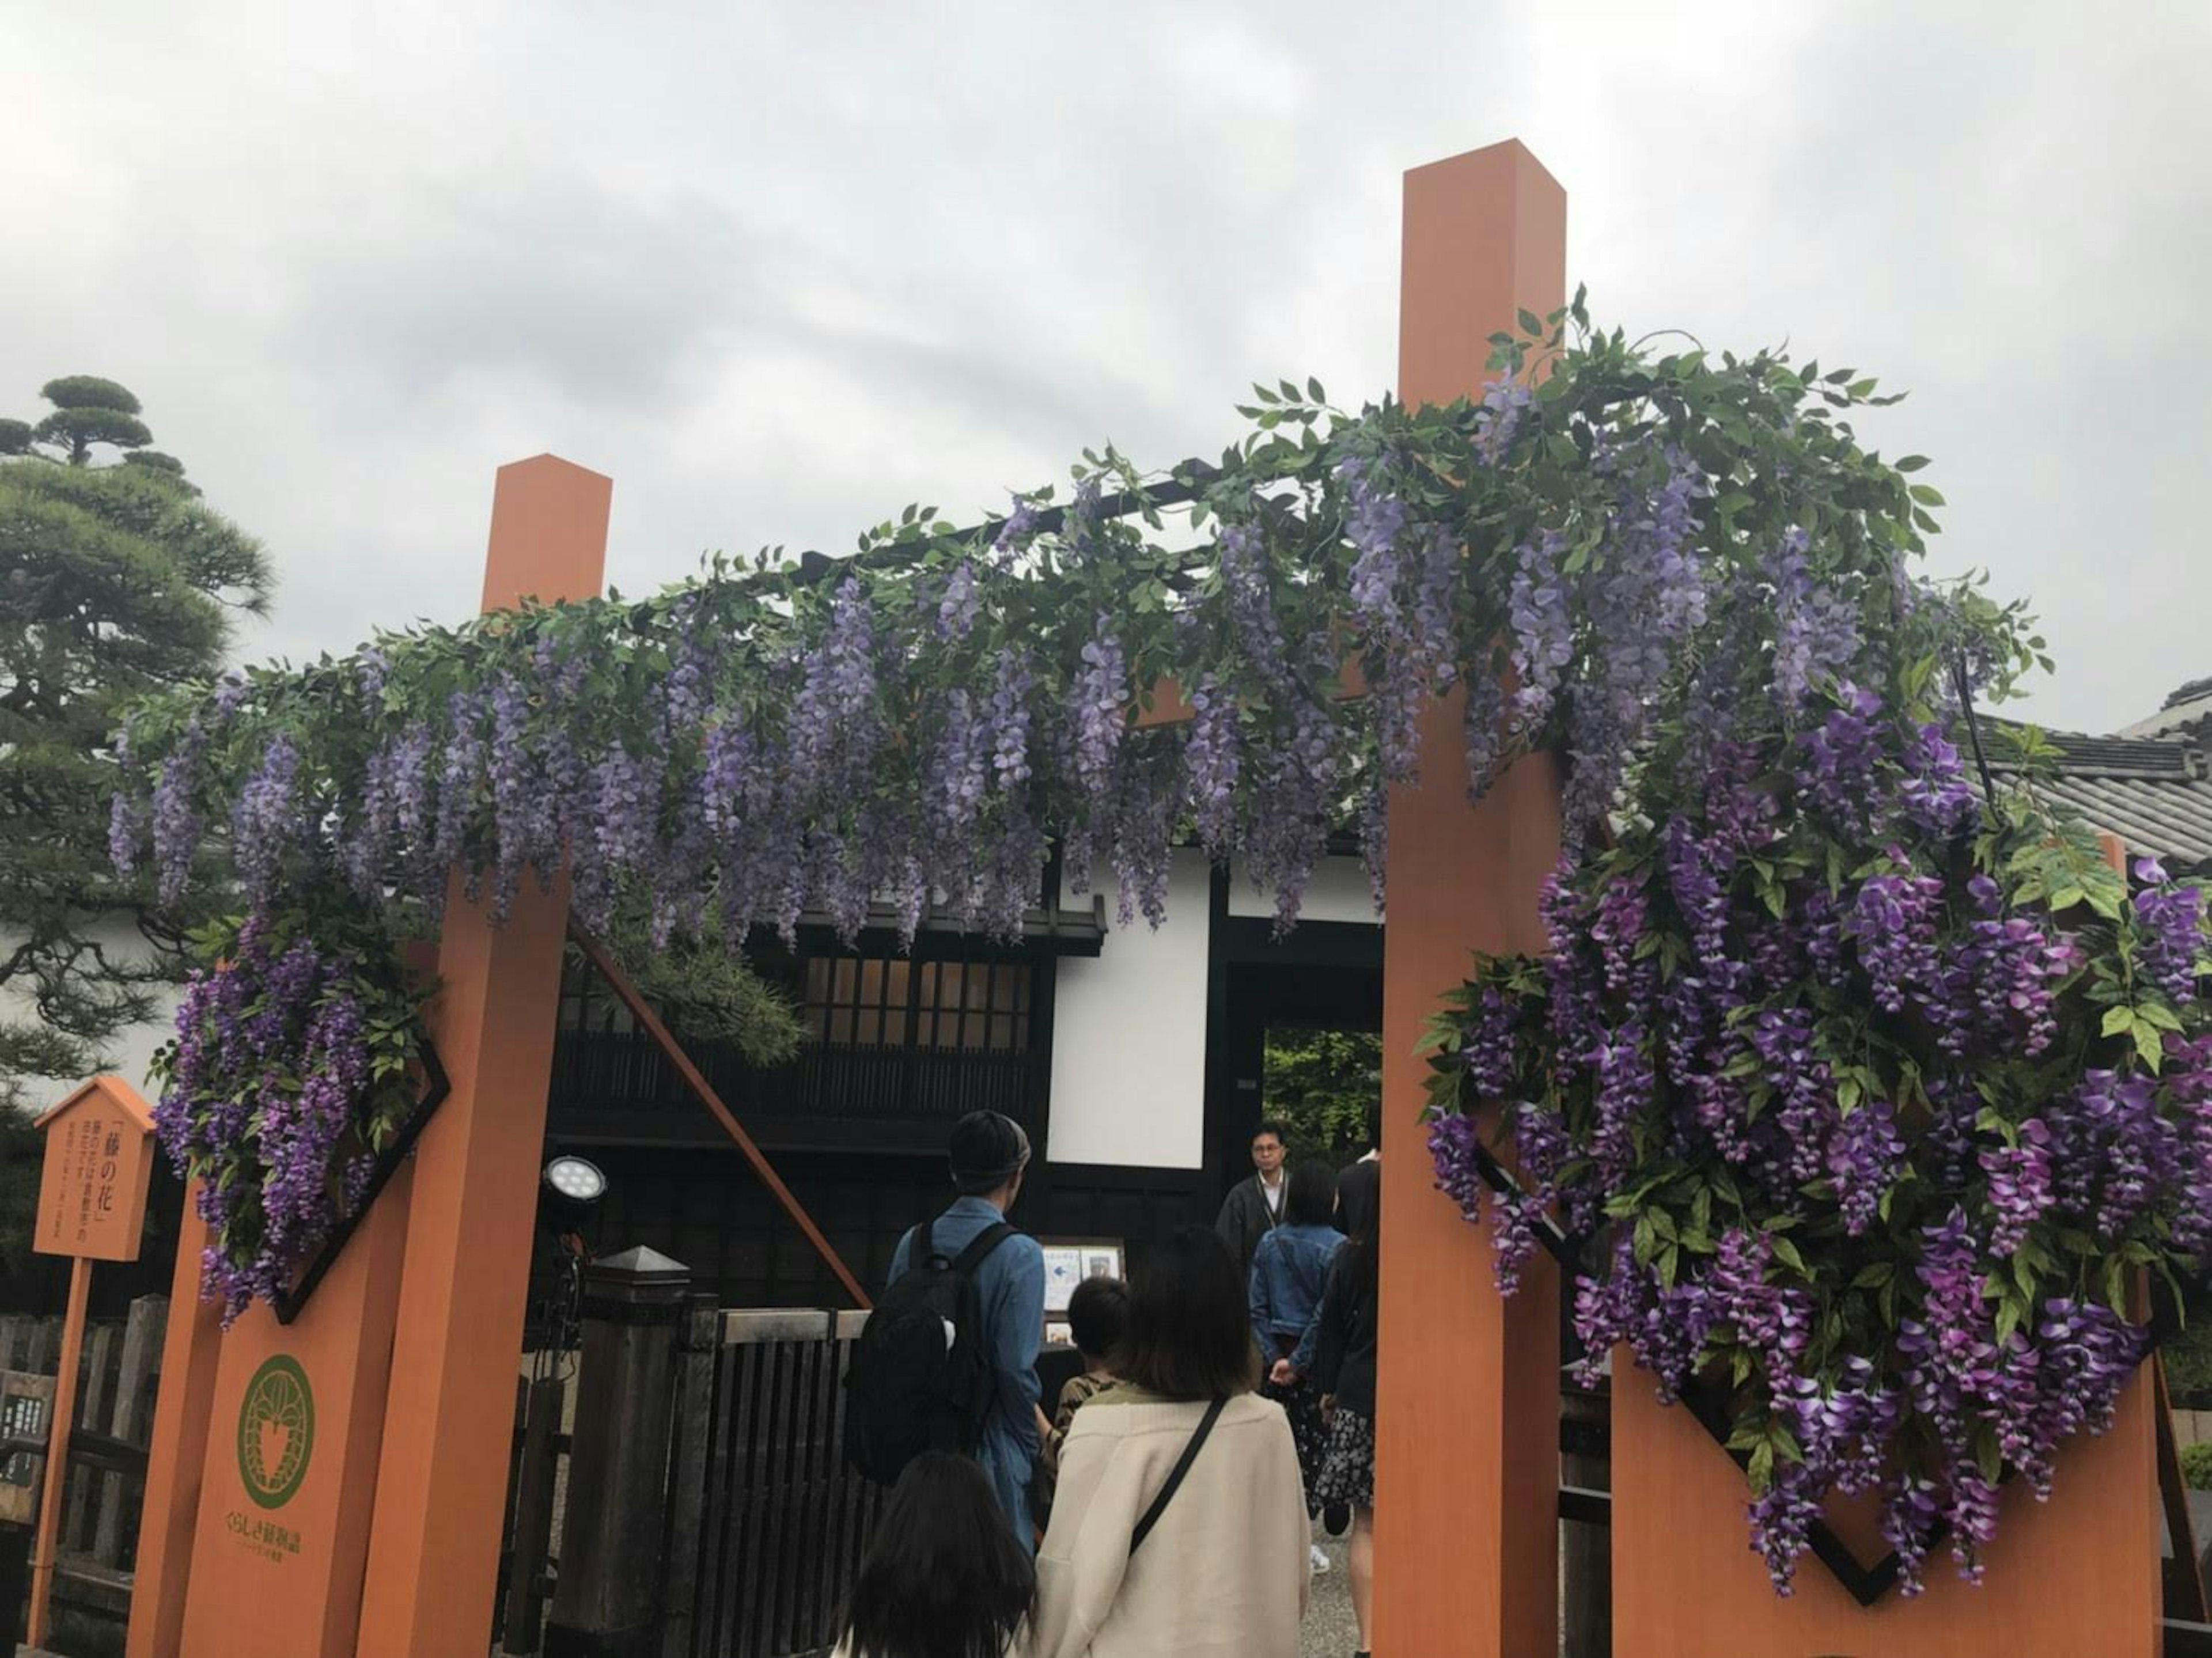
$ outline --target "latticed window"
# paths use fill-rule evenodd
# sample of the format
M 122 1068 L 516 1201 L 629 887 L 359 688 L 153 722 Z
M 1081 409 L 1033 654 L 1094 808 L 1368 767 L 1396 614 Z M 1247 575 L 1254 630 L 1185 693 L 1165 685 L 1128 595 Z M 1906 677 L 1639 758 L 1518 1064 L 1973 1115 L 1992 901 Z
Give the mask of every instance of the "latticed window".
M 805 959 L 801 1005 L 810 1038 L 832 1047 L 873 1047 L 957 1051 L 1018 1052 L 1028 1047 L 1032 971 L 1028 962 L 911 960 L 904 958 L 820 957 Z

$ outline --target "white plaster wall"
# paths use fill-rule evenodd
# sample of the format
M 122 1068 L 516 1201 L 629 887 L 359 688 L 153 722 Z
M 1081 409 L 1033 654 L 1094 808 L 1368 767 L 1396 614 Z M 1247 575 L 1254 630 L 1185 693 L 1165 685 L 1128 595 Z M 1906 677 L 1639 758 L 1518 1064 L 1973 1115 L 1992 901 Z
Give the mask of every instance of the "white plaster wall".
M 1304 897 L 1301 920 L 1378 925 L 1382 920 L 1374 908 L 1371 887 L 1360 859 L 1353 856 L 1328 856 L 1321 862 Z M 1271 918 L 1275 914 L 1273 891 L 1255 892 L 1247 871 L 1240 865 L 1232 870 L 1228 904 L 1229 913 L 1235 916 Z
M 119 1076 L 152 1100 L 146 1070 L 155 1051 L 173 1033 L 173 1017 L 180 992 L 165 986 L 157 989 L 158 1015 L 155 1019 L 118 1033 L 106 1044 L 107 1071 Z M 145 956 L 148 947 L 127 920 L 96 924 L 90 931 L 114 960 L 135 960 Z M 58 1102 L 83 1080 L 80 1077 L 32 1084 L 26 1090 L 29 1102 L 39 1111 Z M 0 1002 L 9 1019 L 38 1017 L 31 998 L 14 987 L 0 988 Z M 15 939 L 0 932 L 0 957 L 11 950 Z
M 1166 921 L 1156 933 L 1139 917 L 1133 928 L 1111 930 L 1099 958 L 1064 958 L 1059 965 L 1054 1017 L 1048 1157 L 1054 1163 L 1195 1169 L 1203 1163 L 1210 870 L 1202 852 L 1180 849 L 1172 855 Z

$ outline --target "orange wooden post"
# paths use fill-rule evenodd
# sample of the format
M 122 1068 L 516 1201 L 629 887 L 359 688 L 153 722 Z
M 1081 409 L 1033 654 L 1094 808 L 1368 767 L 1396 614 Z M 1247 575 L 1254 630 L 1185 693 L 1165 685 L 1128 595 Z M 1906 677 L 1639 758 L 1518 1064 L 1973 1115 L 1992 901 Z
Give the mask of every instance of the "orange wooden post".
M 382 1434 L 401 1257 L 409 1223 L 409 1169 L 401 1168 L 364 1217 L 320 1285 L 290 1327 L 280 1325 L 266 1304 L 252 1306 L 215 1345 L 179 1644 L 151 1651 L 211 1658 L 246 1652 L 286 1653 L 295 1658 L 354 1658 L 360 1608 L 362 1567 L 377 1497 L 374 1473 Z
M 477 1658 L 488 1651 L 540 1163 L 569 890 L 565 873 L 547 894 L 526 879 L 504 926 L 492 927 L 486 902 L 469 903 L 458 875 L 450 885 L 441 948 L 434 1037 L 453 1086 L 419 1143 L 359 1636 L 362 1654 Z M 485 610 L 510 607 L 526 596 L 554 602 L 601 592 L 612 481 L 548 455 L 501 468 L 496 484 L 483 594 Z
M 219 1306 L 201 1297 L 201 1263 L 209 1233 L 198 1214 L 196 1185 L 185 1195 L 151 1437 L 125 1651 L 126 1658 L 169 1658 L 179 1650 L 211 1416 L 214 1386 L 222 1344 Z
M 41 1495 L 34 1533 L 30 1597 L 26 1628 L 26 1641 L 33 1648 L 43 1646 L 48 1631 L 51 1592 L 65 1478 L 68 1448 L 76 1411 L 76 1392 L 90 1284 L 91 1262 L 80 1255 L 72 1261 L 56 1385 L 49 1408 L 48 1447 L 41 1478 Z
M 1388 809 L 1392 890 L 1417 899 L 1394 904 L 1384 934 L 1383 1183 L 1389 1243 L 1383 1253 L 1377 1439 L 1376 1650 L 1389 1658 L 1530 1658 L 1557 1648 L 1558 1275 L 1545 1256 L 1524 1268 L 1519 1296 L 1503 1301 L 1492 1288 L 1489 1247 L 1436 1190 L 1421 1126 L 1426 1066 L 1413 1056 L 1424 1023 L 1469 968 L 1469 951 L 1540 949 L 1536 897 L 1559 849 L 1559 779 L 1547 756 L 1512 766 L 1479 805 L 1469 805 L 1461 696 L 1432 705 L 1422 724 L 1420 783 L 1392 791 Z M 1401 398 L 1413 406 L 1476 393 L 1487 378 L 1488 335 L 1513 326 L 1519 308 L 1546 315 L 1565 301 L 1565 192 L 1521 143 L 1512 141 L 1411 171 L 1406 175 L 1400 370 Z

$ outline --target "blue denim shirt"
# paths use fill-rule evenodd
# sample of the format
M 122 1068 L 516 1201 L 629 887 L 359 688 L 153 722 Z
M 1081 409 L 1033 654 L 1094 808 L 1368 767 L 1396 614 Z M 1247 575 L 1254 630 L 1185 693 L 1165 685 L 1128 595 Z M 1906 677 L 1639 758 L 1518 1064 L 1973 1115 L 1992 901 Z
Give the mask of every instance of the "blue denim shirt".
M 1005 1240 L 980 1264 L 974 1276 L 992 1387 L 976 1455 L 1024 1550 L 1034 1550 L 1035 1540 L 1027 1491 L 1039 1448 L 1035 1417 L 1042 1390 L 1035 1366 L 1042 1333 L 1045 1273 L 1042 1248 L 1033 1238 L 1019 1236 Z M 987 1228 L 1005 1219 L 1000 1211 L 981 1197 L 963 1196 L 933 1224 L 933 1245 L 944 1256 L 954 1256 Z M 897 1244 L 889 1270 L 893 1283 L 906 1272 L 914 1234 L 911 1229 Z
M 1255 1257 L 1249 1291 L 1253 1330 L 1261 1352 L 1270 1365 L 1278 1355 L 1279 1336 L 1295 1339 L 1297 1345 L 1291 1362 L 1304 1375 L 1312 1368 L 1318 1329 L 1318 1316 L 1331 1263 L 1346 1238 L 1331 1226 L 1280 1225 L 1262 1237 Z

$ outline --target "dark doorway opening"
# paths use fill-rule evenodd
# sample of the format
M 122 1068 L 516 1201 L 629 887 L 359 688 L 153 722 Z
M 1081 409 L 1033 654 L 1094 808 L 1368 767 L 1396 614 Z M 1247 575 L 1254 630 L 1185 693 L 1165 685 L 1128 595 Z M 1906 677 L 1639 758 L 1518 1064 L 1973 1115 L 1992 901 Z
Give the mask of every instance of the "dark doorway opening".
M 1215 876 L 1206 1120 L 1206 1193 L 1217 1208 L 1231 1187 L 1250 1172 L 1249 1144 L 1252 1129 L 1264 1118 L 1277 1114 L 1267 1095 L 1269 1033 L 1340 1032 L 1380 1038 L 1382 1007 L 1382 927 L 1324 920 L 1304 922 L 1285 938 L 1276 940 L 1267 919 L 1229 915 L 1227 876 Z M 1334 1144 L 1292 1144 L 1292 1159 L 1338 1156 Z

